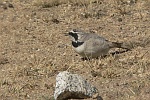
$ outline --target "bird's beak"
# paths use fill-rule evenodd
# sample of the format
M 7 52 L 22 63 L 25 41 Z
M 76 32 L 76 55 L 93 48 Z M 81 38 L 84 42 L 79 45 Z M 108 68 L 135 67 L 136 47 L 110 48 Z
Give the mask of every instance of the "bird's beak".
M 69 34 L 68 33 L 64 33 L 64 36 L 69 36 Z

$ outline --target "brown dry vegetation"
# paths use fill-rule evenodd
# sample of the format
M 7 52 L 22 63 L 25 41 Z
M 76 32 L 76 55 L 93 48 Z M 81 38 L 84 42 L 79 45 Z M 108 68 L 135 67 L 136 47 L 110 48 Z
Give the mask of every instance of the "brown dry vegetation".
M 150 0 L 32 0 L 12 0 L 8 1 L 13 5 L 13 7 L 8 4 L 3 5 L 3 1 L 7 0 L 1 0 L 0 3 L 0 100 L 53 100 L 53 95 L 55 83 L 55 78 L 58 72 L 66 70 L 79 74 L 82 76 L 98 88 L 100 94 L 104 100 L 149 100 L 150 96 Z M 87 60 L 83 61 L 80 56 L 73 51 L 70 44 L 70 39 L 63 34 L 74 28 L 79 28 L 86 31 L 93 31 L 109 40 L 114 41 L 127 42 L 129 46 L 134 48 L 130 51 L 119 54 L 113 56 L 110 54 L 104 58 L 100 59 L 93 59 L 89 61 Z M 122 49 L 113 49 L 109 52 L 120 51 Z

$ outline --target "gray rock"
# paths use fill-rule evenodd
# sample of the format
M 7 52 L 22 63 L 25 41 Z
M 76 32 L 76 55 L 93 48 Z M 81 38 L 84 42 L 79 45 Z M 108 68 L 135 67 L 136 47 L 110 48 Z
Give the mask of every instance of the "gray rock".
M 75 99 L 84 99 L 93 97 L 93 95 L 98 94 L 98 90 L 85 80 L 80 76 L 76 74 L 72 74 L 66 71 L 62 72 L 61 72 L 57 75 L 56 80 L 56 85 L 54 95 L 55 100 L 60 100 Z

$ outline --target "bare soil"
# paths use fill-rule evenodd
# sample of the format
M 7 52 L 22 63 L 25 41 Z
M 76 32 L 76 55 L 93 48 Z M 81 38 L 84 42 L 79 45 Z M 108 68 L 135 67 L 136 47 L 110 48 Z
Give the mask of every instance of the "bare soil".
M 150 96 L 150 0 L 96 0 L 90 4 L 70 3 L 66 3 L 50 6 L 44 4 L 40 5 L 36 5 L 30 0 L 12 0 L 6 3 L 0 2 L 0 100 L 53 100 L 53 95 L 55 87 L 55 79 L 57 74 L 61 71 L 67 70 L 73 73 L 76 73 L 82 76 L 93 85 L 98 88 L 101 97 L 105 100 L 149 100 Z M 111 41 L 125 42 L 132 47 L 131 51 L 113 55 L 109 54 L 104 58 L 88 60 L 83 61 L 79 55 L 72 50 L 70 39 L 63 34 L 75 28 L 79 28 L 88 32 L 95 32 Z M 117 48 L 110 51 L 110 52 L 123 51 Z

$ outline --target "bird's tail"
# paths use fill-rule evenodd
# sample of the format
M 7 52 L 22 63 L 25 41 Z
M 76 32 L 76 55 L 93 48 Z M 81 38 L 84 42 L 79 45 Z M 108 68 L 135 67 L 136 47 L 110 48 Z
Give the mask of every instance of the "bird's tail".
M 109 42 L 110 49 L 111 48 L 121 48 L 129 50 L 132 48 L 129 47 L 127 47 L 129 46 L 124 43 L 113 42 Z

